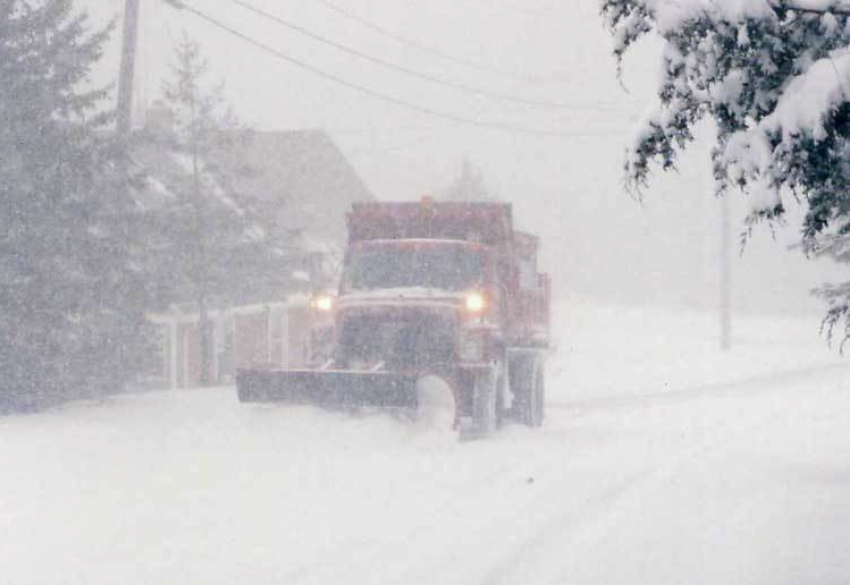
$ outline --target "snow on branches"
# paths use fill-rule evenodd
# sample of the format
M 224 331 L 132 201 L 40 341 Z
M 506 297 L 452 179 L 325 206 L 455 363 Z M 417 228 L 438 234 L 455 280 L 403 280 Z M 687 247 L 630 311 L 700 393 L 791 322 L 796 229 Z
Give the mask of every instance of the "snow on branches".
M 653 31 L 663 39 L 663 65 L 657 91 L 657 102 L 640 126 L 628 150 L 625 165 L 627 185 L 637 192 L 646 185 L 652 163 L 666 170 L 675 166 L 678 154 L 693 140 L 692 127 L 703 118 L 712 118 L 718 127 L 712 157 L 718 194 L 723 195 L 730 186 L 739 188 L 750 196 L 750 222 L 781 218 L 786 209 L 782 199 L 791 195 L 807 206 L 802 235 L 808 252 L 828 254 L 840 261 L 850 261 L 848 255 L 834 255 L 837 240 L 846 249 L 850 235 L 850 2 L 818 0 L 601 0 L 601 12 L 614 38 L 614 52 L 619 61 L 636 40 Z M 850 285 L 821 290 L 833 305 L 832 322 L 850 316 Z

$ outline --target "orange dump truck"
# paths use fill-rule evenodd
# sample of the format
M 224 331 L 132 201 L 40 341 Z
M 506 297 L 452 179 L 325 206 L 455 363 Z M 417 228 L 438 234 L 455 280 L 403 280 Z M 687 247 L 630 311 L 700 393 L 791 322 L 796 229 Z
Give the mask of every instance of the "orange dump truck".
M 237 372 L 237 388 L 240 401 L 280 401 L 342 408 L 379 407 L 416 411 L 419 403 L 417 384 L 423 376 L 440 376 L 452 390 L 456 425 L 478 435 L 488 434 L 508 417 L 530 426 L 540 426 L 544 412 L 544 361 L 549 344 L 550 285 L 548 276 L 537 271 L 538 238 L 513 229 L 511 206 L 503 203 L 437 202 L 425 198 L 421 202 L 355 203 L 347 217 L 349 239 L 337 294 L 315 299 L 315 310 L 331 313 L 333 325 L 325 360 L 309 368 L 279 370 L 266 368 L 244 369 Z

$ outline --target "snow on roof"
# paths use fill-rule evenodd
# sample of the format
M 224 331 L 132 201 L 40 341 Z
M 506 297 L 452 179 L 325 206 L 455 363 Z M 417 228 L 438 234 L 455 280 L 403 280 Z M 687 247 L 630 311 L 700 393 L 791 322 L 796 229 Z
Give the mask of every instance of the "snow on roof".
M 208 165 L 202 159 L 198 159 L 197 161 L 200 178 L 204 191 L 210 193 L 240 216 L 244 215 L 244 210 L 240 208 L 234 200 L 229 196 L 226 193 L 214 176 L 208 169 Z M 183 152 L 177 151 L 170 151 L 168 154 L 180 167 L 186 175 L 191 176 L 194 174 L 194 162 L 191 156 Z
M 281 226 L 299 233 L 311 251 L 326 253 L 344 246 L 346 234 L 344 215 L 354 201 L 374 201 L 374 197 L 330 137 L 323 130 L 298 130 L 294 131 L 250 131 L 240 147 L 239 156 L 250 171 L 234 180 L 235 186 L 239 191 L 271 201 L 279 201 L 279 219 Z M 133 155 L 136 165 L 147 173 L 148 197 L 160 195 L 173 196 L 181 191 L 180 186 L 193 171 L 192 159 L 187 155 L 176 151 L 166 139 L 134 139 Z M 211 155 L 208 160 L 200 161 L 206 188 L 227 206 L 241 213 L 238 205 L 214 178 L 214 173 L 208 169 L 218 161 Z
M 237 187 L 271 201 L 279 201 L 279 220 L 284 227 L 303 233 L 307 238 L 306 242 L 324 252 L 330 247 L 342 248 L 346 238 L 345 213 L 354 201 L 372 201 L 374 197 L 330 137 L 323 130 L 301 130 L 297 131 L 254 131 L 242 149 L 247 164 L 258 170 L 236 180 Z
M 245 131 L 244 141 L 239 135 L 240 148 L 236 154 L 206 155 L 201 163 L 205 192 L 210 194 L 228 208 L 241 215 L 237 198 L 229 196 L 231 185 L 216 180 L 215 167 L 244 169 L 232 181 L 232 187 L 236 193 L 263 200 L 270 208 L 278 210 L 275 218 L 278 228 L 289 231 L 293 237 L 292 248 L 273 250 L 279 257 L 292 256 L 297 264 L 292 267 L 311 275 L 314 269 L 329 276 L 338 272 L 346 237 L 345 215 L 354 201 L 371 201 L 373 196 L 329 136 L 322 130 L 301 130 L 297 131 Z M 177 151 L 176 145 L 165 135 L 144 131 L 133 136 L 132 151 L 134 166 L 146 176 L 134 195 L 141 206 L 154 207 L 166 204 L 166 197 L 171 198 L 190 192 L 193 162 L 190 156 Z M 243 236 L 246 241 L 259 240 L 267 234 L 258 226 L 245 229 Z M 303 287 L 310 279 L 294 278 Z

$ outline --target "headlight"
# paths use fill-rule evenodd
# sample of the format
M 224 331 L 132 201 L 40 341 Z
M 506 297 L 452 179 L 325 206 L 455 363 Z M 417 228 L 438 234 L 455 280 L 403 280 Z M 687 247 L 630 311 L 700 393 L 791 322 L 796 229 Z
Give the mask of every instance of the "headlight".
M 332 296 L 324 294 L 326 295 L 320 295 L 312 298 L 310 302 L 310 307 L 316 310 L 323 312 L 328 312 L 332 310 L 334 305 L 334 300 Z
M 483 312 L 487 305 L 485 297 L 480 292 L 472 292 L 467 295 L 465 302 L 466 309 L 470 312 L 475 313 L 479 313 Z

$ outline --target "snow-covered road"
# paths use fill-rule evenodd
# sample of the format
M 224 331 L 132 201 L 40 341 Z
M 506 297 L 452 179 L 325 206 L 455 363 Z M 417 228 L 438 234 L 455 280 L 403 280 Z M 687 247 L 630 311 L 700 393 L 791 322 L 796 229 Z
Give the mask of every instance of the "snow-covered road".
M 618 308 L 573 302 L 560 306 L 560 343 L 549 369 L 550 410 L 543 430 L 512 426 L 489 440 L 459 444 L 451 433 L 421 428 L 380 414 L 355 418 L 308 408 L 238 404 L 231 388 L 128 395 L 99 404 L 75 404 L 40 415 L 0 418 L 0 584 L 295 584 L 299 583 L 502 584 L 849 584 L 850 580 L 850 363 L 826 349 L 813 321 L 756 317 L 736 323 L 736 351 L 726 356 L 714 350 L 713 320 L 697 313 Z

